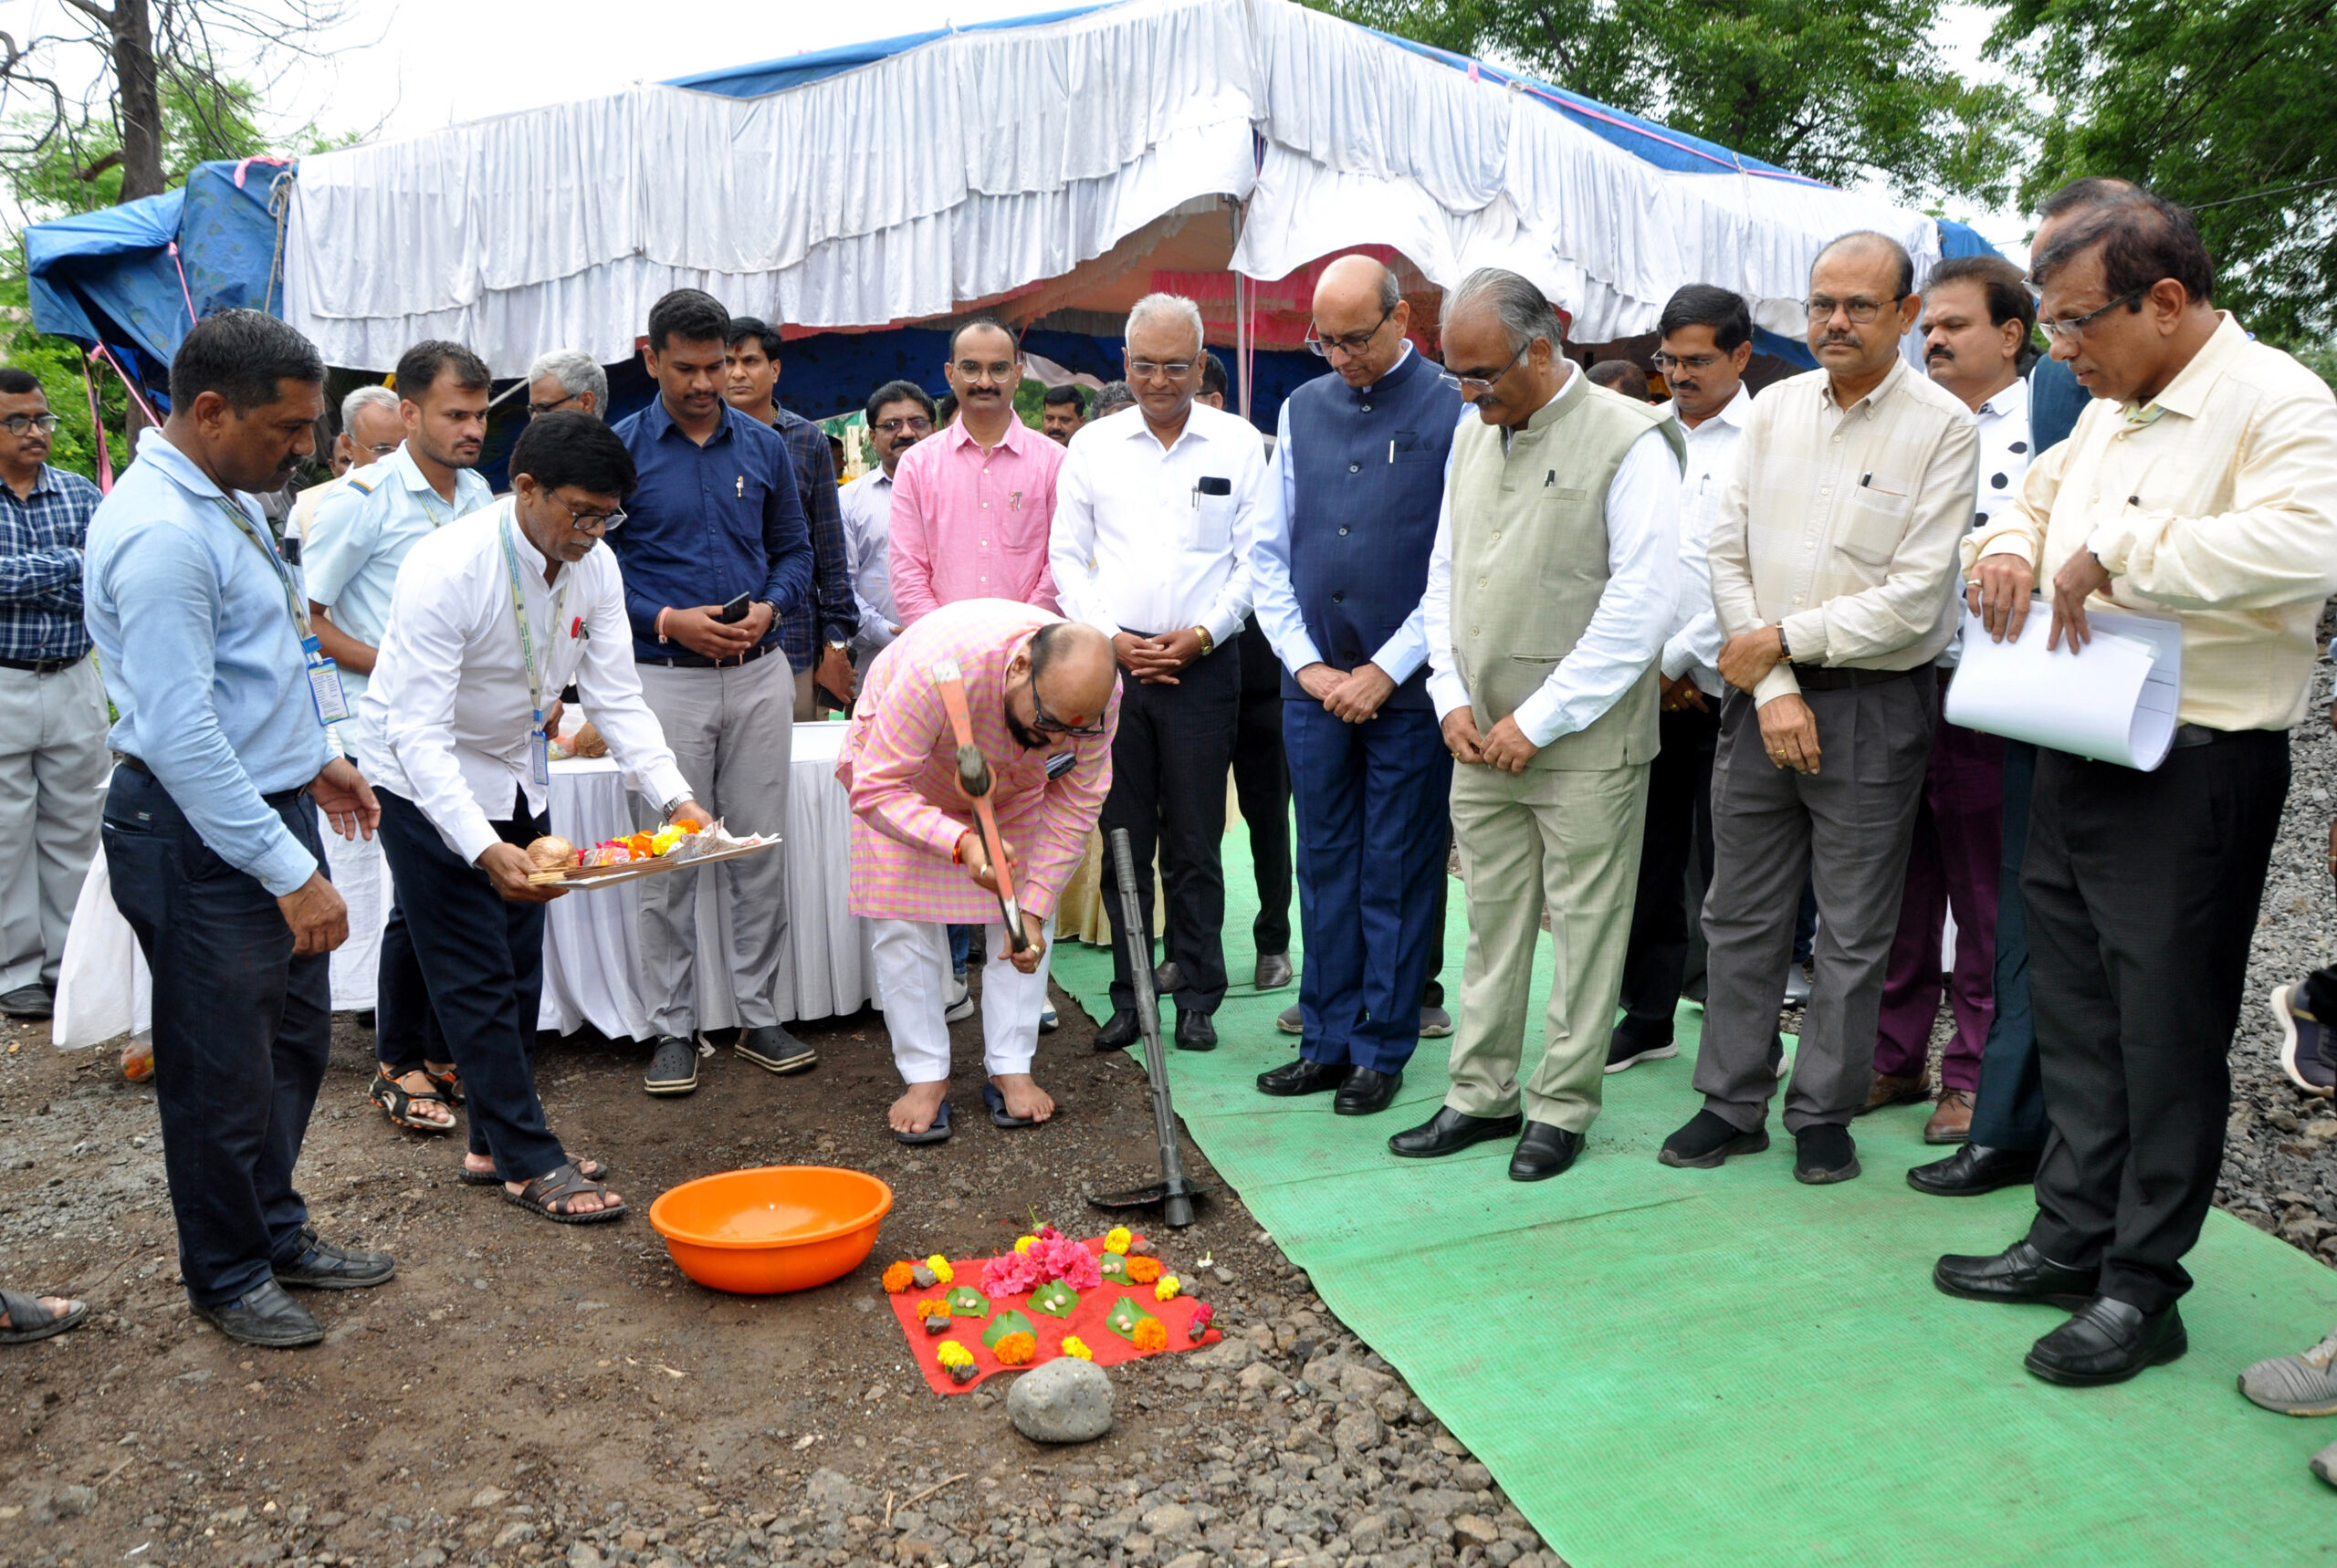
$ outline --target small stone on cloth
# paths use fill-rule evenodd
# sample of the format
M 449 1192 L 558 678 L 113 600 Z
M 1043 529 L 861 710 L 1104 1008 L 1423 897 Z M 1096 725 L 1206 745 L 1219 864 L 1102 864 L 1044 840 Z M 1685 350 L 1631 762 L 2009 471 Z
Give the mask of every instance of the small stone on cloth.
M 1034 1441 L 1055 1443 L 1083 1442 L 1104 1436 L 1113 1426 L 1114 1394 L 1107 1375 L 1091 1362 L 1066 1356 L 1046 1363 L 1016 1379 L 1006 1399 L 1009 1416 L 1017 1429 Z

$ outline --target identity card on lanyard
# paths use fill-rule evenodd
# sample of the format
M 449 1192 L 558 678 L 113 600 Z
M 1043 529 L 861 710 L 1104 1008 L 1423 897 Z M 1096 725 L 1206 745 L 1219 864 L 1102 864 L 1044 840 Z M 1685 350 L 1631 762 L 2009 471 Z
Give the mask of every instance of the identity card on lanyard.
M 278 555 L 260 535 L 242 508 L 222 495 L 212 497 L 239 530 L 266 557 L 285 594 L 288 607 L 302 646 L 312 705 L 321 726 L 330 726 L 351 717 L 336 662 L 321 653 L 320 640 L 312 633 L 309 618 Z
M 501 528 L 501 539 L 532 710 L 529 741 L 530 777 L 539 787 L 549 787 L 549 737 L 546 731 L 543 691 L 550 654 L 548 647 L 542 665 L 534 654 L 531 625 L 525 607 L 519 562 L 511 534 L 511 525 L 508 515 Z M 553 599 L 551 623 L 556 629 L 561 618 L 566 591 L 564 582 Z

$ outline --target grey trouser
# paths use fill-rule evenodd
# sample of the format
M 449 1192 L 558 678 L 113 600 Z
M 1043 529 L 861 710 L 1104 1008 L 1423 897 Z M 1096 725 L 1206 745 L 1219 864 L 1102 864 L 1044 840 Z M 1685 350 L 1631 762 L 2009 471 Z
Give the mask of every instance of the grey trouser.
M 775 650 L 749 664 L 714 668 L 639 667 L 643 693 L 695 798 L 737 835 L 785 833 L 795 686 L 786 657 Z M 726 877 L 733 945 L 728 978 L 742 1025 L 749 1028 L 777 1024 L 773 993 L 787 925 L 785 846 L 715 867 L 648 878 L 640 883 L 640 930 L 644 995 L 652 1025 L 659 1034 L 688 1038 L 698 1023 L 699 958 L 718 962 L 720 956 L 697 954 L 697 881 L 707 873 Z
M 1776 1087 L 1781 981 L 1791 957 L 1796 911 L 1806 871 L 1814 886 L 1819 914 L 1814 982 L 1783 1117 L 1788 1132 L 1820 1124 L 1848 1124 L 1870 1092 L 1879 1009 L 1935 719 L 1934 673 L 1927 667 L 1901 677 L 1839 690 L 1804 692 L 1818 730 L 1819 771 L 1807 775 L 1776 766 L 1766 756 L 1753 700 L 1732 690 L 1723 710 L 1712 784 L 1715 863 L 1702 920 L 1708 945 L 1708 998 L 1694 1084 L 1710 1110 L 1744 1132 L 1761 1127 Z
M 1475 1116 L 1506 1115 L 1522 1108 L 1527 1119 L 1581 1132 L 1596 1118 L 1631 923 L 1650 768 L 1642 764 L 1593 771 L 1530 768 L 1519 776 L 1483 764 L 1454 768 L 1451 793 L 1453 832 L 1468 897 L 1469 931 L 1458 1029 L 1452 1042 L 1448 1107 Z M 1535 951 L 1546 908 L 1556 949 L 1542 1055 L 1521 1088 L 1519 1080 Z
M 0 855 L 0 995 L 39 984 L 55 988 L 70 919 L 96 846 L 111 756 L 105 742 L 110 722 L 102 683 L 94 664 L 87 659 L 47 675 L 0 668 L 0 842 L 8 852 Z

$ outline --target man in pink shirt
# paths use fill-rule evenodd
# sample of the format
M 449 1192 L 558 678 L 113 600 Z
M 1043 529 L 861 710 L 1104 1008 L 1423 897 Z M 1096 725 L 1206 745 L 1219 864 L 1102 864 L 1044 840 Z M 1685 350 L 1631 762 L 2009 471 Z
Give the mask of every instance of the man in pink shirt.
M 1010 328 L 985 318 L 961 325 L 952 335 L 946 379 L 959 402 L 957 421 L 905 454 L 894 476 L 890 558 L 895 601 L 907 625 L 945 604 L 975 598 L 1014 600 L 1053 611 L 1058 606 L 1047 557 L 1063 447 L 1022 423 L 1012 403 L 1023 372 L 1019 340 Z
M 1079 864 L 1110 786 L 1112 738 L 1120 707 L 1115 656 L 1100 632 L 1029 605 L 982 598 L 943 607 L 912 622 L 867 671 L 837 771 L 853 805 L 850 912 L 873 921 L 872 946 L 889 1032 L 907 1091 L 890 1108 L 889 1123 L 903 1143 L 938 1143 L 948 1135 L 949 1040 L 944 1012 L 951 988 L 947 924 L 988 924 L 982 1004 L 987 1102 L 994 1123 L 1019 1127 L 1048 1120 L 1055 1104 L 1030 1075 L 1046 978 L 1043 964 L 1057 901 Z M 958 787 L 957 747 L 935 668 L 948 661 L 959 667 L 978 746 L 993 776 L 992 798 L 1030 946 L 1012 954 L 971 807 Z

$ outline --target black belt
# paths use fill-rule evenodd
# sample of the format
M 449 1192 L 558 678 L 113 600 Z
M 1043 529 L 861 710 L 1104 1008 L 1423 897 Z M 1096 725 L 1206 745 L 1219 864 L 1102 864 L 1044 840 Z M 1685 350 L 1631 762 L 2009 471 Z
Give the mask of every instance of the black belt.
M 290 789 L 262 794 L 263 802 L 273 808 L 278 808 L 290 803 L 308 791 L 309 785 L 303 784 Z M 121 765 L 159 782 L 151 767 L 141 758 L 128 754 L 118 754 Z
M 761 643 L 735 657 L 719 661 L 707 660 L 704 655 L 690 653 L 674 656 L 635 654 L 635 664 L 661 667 L 710 669 L 738 667 L 770 653 L 781 651 L 780 643 Z
M 86 662 L 86 655 L 75 658 L 24 660 L 0 657 L 0 668 L 20 671 L 44 676 L 64 671 Z
M 2170 748 L 2188 748 L 2206 746 L 2232 738 L 2233 732 L 2222 731 L 2194 724 L 2185 723 L 2176 727 Z
M 1789 666 L 1800 688 L 1808 691 L 1838 691 L 1874 685 L 1908 677 L 1914 674 L 1913 669 L 1879 670 L 1848 667 L 1824 667 L 1794 664 Z

